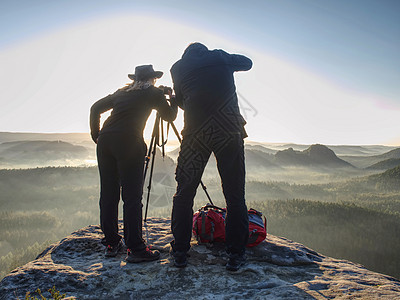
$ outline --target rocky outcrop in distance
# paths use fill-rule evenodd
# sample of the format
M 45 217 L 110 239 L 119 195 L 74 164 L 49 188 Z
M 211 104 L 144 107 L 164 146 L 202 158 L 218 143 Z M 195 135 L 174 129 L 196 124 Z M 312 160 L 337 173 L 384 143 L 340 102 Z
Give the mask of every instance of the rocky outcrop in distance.
M 131 264 L 125 262 L 125 253 L 121 252 L 116 258 L 104 258 L 104 247 L 101 243 L 102 234 L 98 225 L 92 225 L 81 229 L 48 248 L 33 261 L 14 270 L 0 282 L 0 299 L 23 299 L 28 291 L 34 296 L 34 292 L 38 287 L 44 292 L 54 286 L 69 299 L 331 299 L 335 298 L 348 299 L 400 299 L 400 282 L 394 278 L 367 270 L 363 266 L 347 261 L 324 256 L 300 244 L 281 237 L 268 235 L 266 240 L 259 245 L 247 251 L 248 260 L 246 265 L 236 272 L 228 272 L 225 268 L 226 256 L 223 245 L 199 245 L 193 240 L 188 266 L 184 269 L 175 268 L 169 255 L 169 243 L 172 239 L 169 219 L 149 218 L 146 224 L 150 244 L 161 252 L 161 259 L 154 262 Z M 122 234 L 122 222 L 120 228 Z
M 292 148 L 287 149 L 282 151 L 278 151 L 275 155 L 275 161 L 281 165 L 309 166 L 321 166 L 338 168 L 349 167 L 353 167 L 351 164 L 337 157 L 334 151 L 323 145 L 317 144 L 311 146 L 305 150 L 301 151 L 297 151 Z

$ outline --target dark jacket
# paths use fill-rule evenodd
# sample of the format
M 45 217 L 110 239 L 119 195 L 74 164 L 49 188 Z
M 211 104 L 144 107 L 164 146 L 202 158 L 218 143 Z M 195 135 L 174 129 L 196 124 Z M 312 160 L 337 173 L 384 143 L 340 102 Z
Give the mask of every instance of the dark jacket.
M 185 51 L 181 59 L 174 64 L 171 69 L 171 75 L 173 80 L 177 103 L 184 111 L 184 127 L 182 134 L 191 134 L 203 128 L 209 123 L 211 119 L 217 122 L 222 129 L 231 132 L 240 132 L 245 136 L 244 126 L 246 122 L 240 113 L 234 80 L 233 73 L 237 71 L 245 71 L 251 69 L 252 65 L 252 61 L 248 58 L 241 55 L 229 54 L 222 50 L 208 50 L 207 47 L 199 43 L 193 43 Z
M 164 120 L 172 122 L 176 117 L 177 113 L 177 109 L 176 105 L 171 108 L 168 104 L 162 90 L 152 86 L 143 90 L 132 90 L 128 91 L 124 88 L 118 90 L 114 93 L 107 96 L 99 100 L 92 105 L 90 115 L 90 125 L 92 138 L 96 143 L 99 134 L 115 132 L 127 134 L 142 138 L 145 125 L 152 109 L 156 109 Z M 100 132 L 100 114 L 112 108 L 111 114 L 104 123 Z

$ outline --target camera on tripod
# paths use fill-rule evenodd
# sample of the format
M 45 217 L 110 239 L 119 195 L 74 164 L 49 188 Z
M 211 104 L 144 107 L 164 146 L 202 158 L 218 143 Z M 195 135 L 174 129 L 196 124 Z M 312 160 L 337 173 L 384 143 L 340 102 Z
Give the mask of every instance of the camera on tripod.
M 166 95 L 169 95 L 171 93 L 172 95 L 172 88 L 167 86 L 160 85 L 158 88 L 162 90 L 164 91 L 162 92 Z

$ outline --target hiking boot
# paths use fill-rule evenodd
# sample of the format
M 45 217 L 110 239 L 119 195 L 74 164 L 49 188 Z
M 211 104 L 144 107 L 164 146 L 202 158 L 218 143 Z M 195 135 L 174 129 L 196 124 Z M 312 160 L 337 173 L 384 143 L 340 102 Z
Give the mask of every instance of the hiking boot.
M 178 268 L 183 268 L 187 266 L 187 256 L 185 252 L 176 252 L 173 254 L 174 260 L 174 266 Z
M 134 252 L 129 249 L 127 250 L 127 254 L 126 261 L 132 263 L 136 263 L 150 261 L 158 260 L 160 256 L 160 252 L 156 250 L 152 251 L 147 247 L 144 251 Z
M 174 251 L 171 252 L 171 253 L 174 259 L 174 266 L 178 268 L 183 268 L 187 266 L 187 256 L 188 256 L 186 252 Z
M 106 246 L 105 255 L 107 257 L 113 257 L 117 256 L 118 252 L 122 249 L 123 245 L 123 243 L 121 239 L 117 244 L 113 246 L 109 245 Z
M 230 271 L 237 271 L 241 268 L 240 267 L 244 265 L 246 261 L 246 258 L 244 254 L 240 255 L 241 254 L 230 254 L 229 257 L 228 261 L 226 265 L 226 269 Z

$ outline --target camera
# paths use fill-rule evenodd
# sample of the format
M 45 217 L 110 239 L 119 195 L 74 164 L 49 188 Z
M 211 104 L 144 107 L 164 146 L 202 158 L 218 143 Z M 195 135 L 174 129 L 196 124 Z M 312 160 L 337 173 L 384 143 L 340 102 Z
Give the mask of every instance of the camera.
M 160 89 L 162 90 L 165 95 L 169 95 L 167 94 L 172 93 L 172 88 L 167 86 L 160 85 L 159 88 Z
M 160 85 L 158 88 L 162 90 L 164 91 L 162 92 L 166 95 L 169 95 L 171 93 L 172 95 L 172 88 L 167 86 Z

